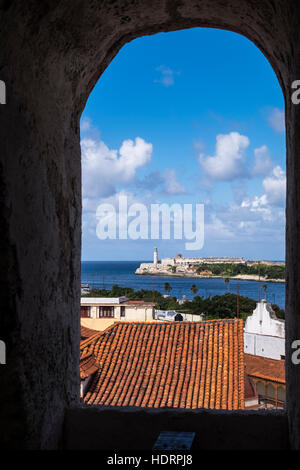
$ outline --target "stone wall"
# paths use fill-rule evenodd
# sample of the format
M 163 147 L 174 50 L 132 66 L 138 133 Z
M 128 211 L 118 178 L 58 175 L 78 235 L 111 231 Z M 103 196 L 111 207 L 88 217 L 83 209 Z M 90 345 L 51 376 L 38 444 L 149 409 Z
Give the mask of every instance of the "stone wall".
M 276 450 L 283 450 L 289 447 L 287 436 L 287 420 L 285 414 L 281 412 L 271 412 L 267 413 L 263 411 L 253 412 L 245 411 L 232 413 L 224 411 L 164 409 L 134 408 L 119 409 L 112 407 L 107 408 L 90 406 L 67 411 L 65 427 L 65 444 L 66 449 L 91 450 L 110 450 L 114 453 L 118 450 L 151 450 L 157 438 L 162 431 L 194 432 L 195 436 L 192 447 L 193 452 L 204 450 L 224 449 L 239 450 L 257 450 L 261 449 Z
M 114 2 L 97 2 L 81 0 L 40 1 L 0 0 L 0 79 L 6 83 L 7 104 L 1 106 L 0 123 L 1 137 L 0 174 L 0 266 L 1 280 L 0 303 L 0 337 L 7 345 L 7 366 L 1 365 L 0 413 L 1 429 L 0 441 L 7 447 L 52 448 L 61 445 L 62 425 L 67 409 L 79 403 L 79 331 L 80 309 L 81 201 L 80 116 L 90 93 L 103 72 L 123 45 L 140 36 L 194 27 L 222 28 L 242 34 L 255 43 L 266 56 L 274 70 L 284 93 L 286 106 L 287 156 L 287 304 L 286 337 L 287 359 L 287 406 L 291 446 L 300 449 L 300 367 L 291 363 L 291 342 L 300 337 L 300 185 L 300 107 L 291 104 L 291 82 L 300 78 L 300 3 L 290 0 L 152 0 L 121 0 Z M 226 432 L 233 433 L 230 426 Z

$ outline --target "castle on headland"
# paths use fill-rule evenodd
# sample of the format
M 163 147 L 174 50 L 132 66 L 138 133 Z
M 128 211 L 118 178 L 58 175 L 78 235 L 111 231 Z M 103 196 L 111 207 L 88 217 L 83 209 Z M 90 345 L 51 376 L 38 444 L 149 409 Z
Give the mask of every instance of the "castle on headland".
M 268 265 L 285 265 L 281 262 L 265 261 L 264 260 L 258 261 L 246 260 L 242 257 L 183 257 L 182 254 L 178 254 L 174 257 L 162 258 L 159 262 L 158 255 L 158 250 L 155 246 L 153 257 L 153 263 L 141 263 L 140 267 L 136 270 L 135 274 L 180 274 L 195 274 L 197 267 L 202 264 L 219 264 L 223 263 L 234 264 L 243 264 L 250 266 L 258 263 Z
M 231 258 L 227 257 L 221 258 L 209 258 L 197 257 L 185 258 L 180 254 L 176 255 L 176 257 L 172 257 L 163 258 L 159 262 L 158 255 L 158 249 L 154 247 L 153 263 L 141 263 L 140 267 L 136 270 L 136 274 L 161 273 L 168 273 L 172 272 L 172 267 L 174 273 L 175 269 L 177 273 L 183 272 L 193 271 L 193 267 L 200 265 L 198 264 L 213 263 L 245 263 L 244 258 Z

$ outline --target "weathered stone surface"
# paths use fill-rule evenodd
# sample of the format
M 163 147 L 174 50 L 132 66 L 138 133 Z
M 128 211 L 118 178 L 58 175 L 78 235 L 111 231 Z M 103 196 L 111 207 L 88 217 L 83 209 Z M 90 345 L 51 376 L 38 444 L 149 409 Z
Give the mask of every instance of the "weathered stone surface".
M 300 78 L 300 3 L 293 0 L 102 0 L 30 0 L 0 0 L 0 79 L 5 81 L 7 89 L 7 105 L 1 105 L 0 123 L 2 147 L 0 159 L 0 244 L 1 248 L 0 337 L 7 345 L 7 366 L 0 366 L 1 441 L 12 447 L 49 448 L 59 446 L 65 409 L 78 403 L 79 379 L 78 363 L 80 279 L 81 185 L 79 118 L 90 92 L 106 67 L 125 43 L 142 35 L 200 26 L 228 29 L 244 35 L 254 42 L 268 58 L 278 78 L 286 100 L 288 182 L 287 211 L 287 387 L 289 424 L 291 445 L 300 449 L 300 381 L 299 366 L 291 364 L 291 341 L 300 338 L 300 187 L 297 183 L 300 173 L 300 106 L 291 105 L 291 82 Z
M 151 450 L 159 434 L 163 431 L 188 432 L 195 432 L 192 451 L 223 449 L 239 450 L 259 450 L 263 449 L 281 450 L 289 448 L 286 415 L 282 412 L 235 412 L 199 410 L 132 408 L 120 409 L 112 407 L 93 407 L 81 408 L 67 411 L 64 438 L 65 449 L 92 450 L 98 449 L 109 450 Z

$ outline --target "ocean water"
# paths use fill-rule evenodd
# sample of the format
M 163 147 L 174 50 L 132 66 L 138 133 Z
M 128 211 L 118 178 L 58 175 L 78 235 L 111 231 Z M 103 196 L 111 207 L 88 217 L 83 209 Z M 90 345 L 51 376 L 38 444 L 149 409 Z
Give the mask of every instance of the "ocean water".
M 169 282 L 172 288 L 170 294 L 180 299 L 184 294 L 187 299 L 191 299 L 195 296 L 189 291 L 193 283 L 199 288 L 197 294 L 204 297 L 225 294 L 227 291 L 227 287 L 223 279 L 203 279 L 176 277 L 162 276 L 134 275 L 135 271 L 139 266 L 141 262 L 148 262 L 146 261 L 124 261 L 120 262 L 116 261 L 83 261 L 81 264 L 81 283 L 87 283 L 92 287 L 110 289 L 113 285 L 117 284 L 122 287 L 130 287 L 136 290 L 144 289 L 151 290 L 153 289 L 165 294 L 163 287 L 165 282 Z M 279 283 L 263 282 L 260 284 L 267 284 L 267 288 L 266 295 L 267 301 L 277 304 L 279 307 L 284 309 L 285 299 L 285 283 Z M 259 295 L 258 282 L 254 281 L 239 280 L 239 294 L 257 300 Z M 231 293 L 236 293 L 237 289 L 237 280 L 230 280 L 229 287 Z M 261 287 L 261 295 L 263 299 L 265 295 Z

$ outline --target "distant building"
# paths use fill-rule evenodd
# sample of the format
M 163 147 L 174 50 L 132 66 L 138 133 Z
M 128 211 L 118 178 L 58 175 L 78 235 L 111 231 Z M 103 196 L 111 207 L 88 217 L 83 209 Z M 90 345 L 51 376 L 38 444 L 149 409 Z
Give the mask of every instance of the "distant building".
M 272 408 L 279 409 L 283 409 L 286 395 L 285 372 L 285 360 L 278 360 L 249 354 L 245 354 L 244 357 L 246 369 L 245 370 L 254 391 L 253 397 L 257 397 L 258 401 L 257 409 L 268 409 Z M 252 408 L 256 407 L 252 404 Z
M 249 354 L 280 360 L 285 359 L 285 324 L 284 320 L 278 319 L 270 304 L 263 300 L 257 303 L 256 309 L 254 310 L 252 315 L 247 317 L 244 330 L 244 351 Z
M 183 320 L 186 321 L 192 321 L 196 322 L 203 321 L 204 319 L 204 315 L 202 312 L 200 315 L 181 312 L 178 312 L 174 310 L 155 310 L 155 319 L 161 321 L 175 321 L 176 319 L 176 315 L 181 315 Z
M 212 264 L 227 263 L 236 264 L 240 263 L 245 264 L 245 260 L 243 258 L 233 257 L 212 257 L 208 258 L 198 257 L 189 257 L 189 258 L 178 255 L 174 258 L 162 258 L 161 264 L 165 266 L 169 265 L 172 266 L 186 266 L 186 267 L 195 265 L 208 264 Z
M 81 300 L 81 323 L 83 326 L 92 328 L 97 330 L 103 330 L 116 321 L 153 321 L 155 317 L 154 312 L 155 303 L 142 301 L 129 300 L 125 297 L 112 298 L 82 297 Z
M 240 263 L 244 264 L 246 263 L 244 259 L 240 257 L 212 257 L 208 258 L 198 257 L 183 257 L 182 254 L 177 254 L 176 257 L 167 258 L 163 258 L 159 262 L 158 256 L 158 252 L 157 248 L 154 248 L 153 263 L 142 263 L 136 271 L 136 274 L 145 274 L 152 273 L 156 274 L 172 272 L 174 274 L 178 273 L 182 273 L 193 272 L 197 270 L 197 266 L 204 264 L 210 264 L 227 263 L 236 264 Z

